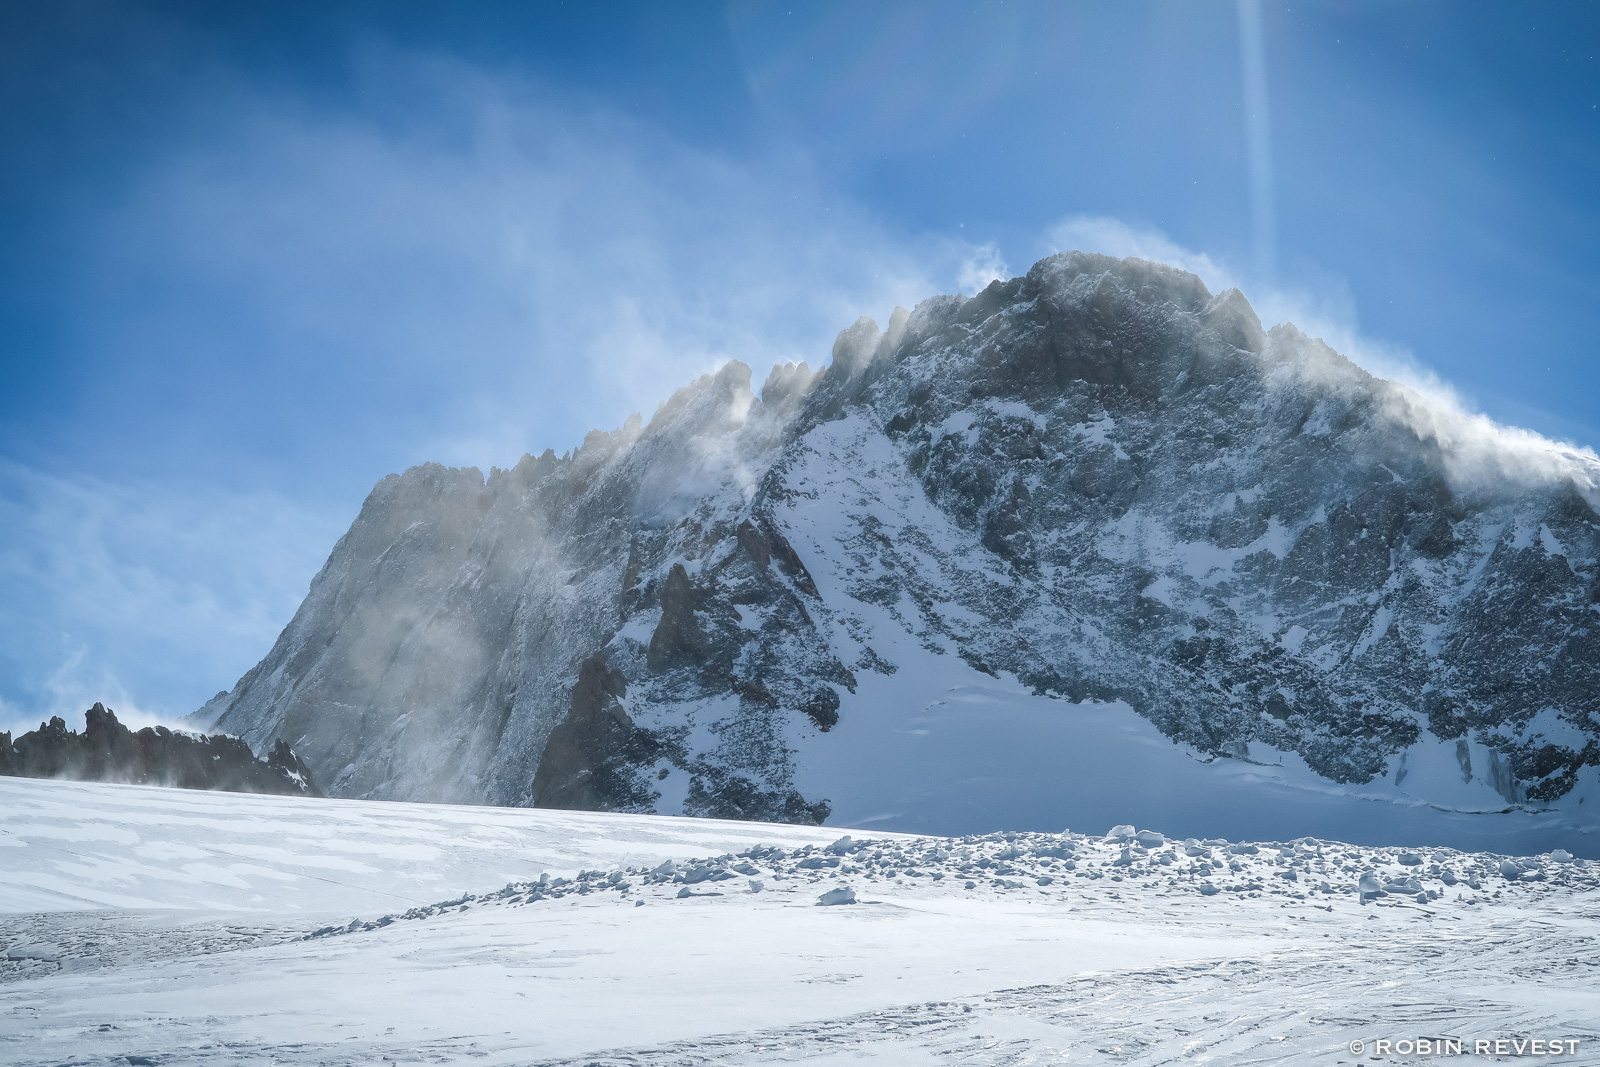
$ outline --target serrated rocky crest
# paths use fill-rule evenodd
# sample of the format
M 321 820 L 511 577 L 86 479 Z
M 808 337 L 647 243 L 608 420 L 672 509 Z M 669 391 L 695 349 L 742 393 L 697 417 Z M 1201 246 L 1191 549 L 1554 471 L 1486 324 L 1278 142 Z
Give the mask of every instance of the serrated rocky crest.
M 860 672 L 894 673 L 882 632 L 1065 701 L 1122 701 L 1200 757 L 1250 758 L 1253 744 L 1296 755 L 1330 783 L 1403 780 L 1408 750 L 1423 740 L 1455 745 L 1462 778 L 1489 784 L 1508 808 L 1555 802 L 1600 762 L 1600 523 L 1591 504 L 1600 470 L 1584 452 L 1536 473 L 1464 456 L 1417 415 L 1421 399 L 1360 369 L 1289 324 L 1266 331 L 1237 290 L 1213 296 L 1197 277 L 1158 264 L 1067 253 L 969 299 L 941 296 L 841 332 L 828 368 L 776 367 L 757 397 L 747 367 L 735 362 L 679 391 L 649 421 L 589 435 L 575 454 L 532 457 L 489 475 L 425 464 L 379 482 L 268 656 L 200 715 L 259 748 L 287 739 L 331 795 L 615 809 L 808 822 L 827 817 L 829 799 L 796 788 L 798 752 L 851 714 Z

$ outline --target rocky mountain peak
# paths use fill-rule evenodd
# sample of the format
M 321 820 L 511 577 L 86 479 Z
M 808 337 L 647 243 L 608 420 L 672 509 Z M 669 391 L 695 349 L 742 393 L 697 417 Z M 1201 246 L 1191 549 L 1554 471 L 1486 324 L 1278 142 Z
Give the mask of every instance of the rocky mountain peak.
M 1053 256 L 971 298 L 943 295 L 841 331 L 827 367 L 776 366 L 756 395 L 748 366 L 735 361 L 679 390 L 651 417 L 489 475 L 425 465 L 379 483 L 270 655 L 219 703 L 220 723 L 258 743 L 286 737 L 337 795 L 589 806 L 796 820 L 932 809 L 910 781 L 992 781 L 998 753 L 970 741 L 970 718 L 920 728 L 946 702 L 914 696 L 924 678 L 1003 689 L 1008 709 L 1119 709 L 1189 761 L 1298 769 L 1304 789 L 1385 789 L 1390 800 L 1463 810 L 1576 804 L 1600 759 L 1600 596 L 1593 454 L 1493 428 L 1369 374 L 1288 323 L 1265 330 L 1244 296 L 1162 264 L 1075 253 Z M 1008 802 L 1016 819 L 1050 811 L 1053 784 L 1037 782 Z M 892 772 L 844 775 L 869 754 Z

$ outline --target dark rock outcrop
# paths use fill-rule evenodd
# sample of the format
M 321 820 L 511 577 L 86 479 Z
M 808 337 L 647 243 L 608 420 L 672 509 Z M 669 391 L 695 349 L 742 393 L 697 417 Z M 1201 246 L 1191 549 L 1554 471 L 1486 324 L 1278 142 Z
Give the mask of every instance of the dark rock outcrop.
M 662 588 L 660 601 L 661 615 L 650 641 L 647 657 L 648 665 L 655 671 L 700 659 L 705 641 L 694 615 L 694 591 L 683 565 L 677 562 L 672 567 Z
M 655 796 L 635 768 L 655 761 L 663 745 L 648 731 L 637 728 L 622 705 L 628 685 L 622 671 L 606 668 L 603 655 L 594 655 L 580 664 L 578 681 L 571 689 L 571 705 L 566 718 L 550 733 L 530 789 L 534 806 L 589 810 L 648 811 Z
M 307 767 L 281 738 L 266 759 L 258 759 L 243 740 L 224 735 L 194 737 L 159 726 L 132 731 L 99 702 L 86 711 L 83 734 L 68 729 L 63 719 L 56 717 L 13 740 L 9 733 L 0 732 L 0 775 L 136 784 L 255 793 L 321 796 Z

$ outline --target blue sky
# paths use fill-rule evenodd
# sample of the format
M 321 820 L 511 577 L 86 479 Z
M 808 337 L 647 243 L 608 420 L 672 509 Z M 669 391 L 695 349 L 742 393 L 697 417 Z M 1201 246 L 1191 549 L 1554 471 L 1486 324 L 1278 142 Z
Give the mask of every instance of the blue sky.
M 1256 80 L 1236 2 L 791 4 L 56 3 L 0 6 L 0 729 L 105 701 L 137 718 L 182 714 L 231 683 L 264 653 L 374 481 L 420 461 L 509 466 L 525 451 L 565 450 L 730 357 L 764 370 L 782 359 L 824 360 L 833 334 L 856 317 L 987 282 L 1064 247 L 1166 257 L 1245 290 L 1269 322 L 1291 317 L 1373 368 L 1452 393 L 1465 408 L 1583 446 L 1600 446 L 1600 65 L 1600 5 L 1261 2 Z

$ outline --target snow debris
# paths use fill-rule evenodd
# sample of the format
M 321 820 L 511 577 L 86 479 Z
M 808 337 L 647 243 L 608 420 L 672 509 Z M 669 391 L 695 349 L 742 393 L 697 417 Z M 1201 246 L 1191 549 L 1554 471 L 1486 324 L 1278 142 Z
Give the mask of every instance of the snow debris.
M 1219 896 L 1276 898 L 1285 903 L 1330 908 L 1341 901 L 1390 907 L 1418 904 L 1467 907 L 1487 901 L 1479 875 L 1500 874 L 1502 889 L 1531 894 L 1600 890 L 1600 870 L 1562 851 L 1549 854 L 1550 863 L 1440 848 L 1408 849 L 1358 846 L 1315 838 L 1288 843 L 1193 841 L 1178 845 L 1157 832 L 1130 830 L 1100 838 L 1072 833 L 1001 833 L 960 838 L 841 839 L 830 845 L 794 849 L 754 846 L 739 854 L 662 864 L 649 870 L 581 871 L 576 879 L 548 878 L 381 917 L 319 928 L 306 936 L 313 938 L 368 932 L 401 921 L 436 918 L 471 906 L 520 906 L 604 893 L 673 899 L 723 895 L 690 889 L 744 875 L 750 894 L 815 892 L 812 886 L 826 875 L 865 880 L 882 893 L 917 899 L 952 893 L 989 893 L 1028 890 L 1081 907 L 1094 903 L 1124 905 L 1127 890 L 1146 900 Z M 838 887 L 822 894 L 821 903 L 855 903 L 855 888 Z

